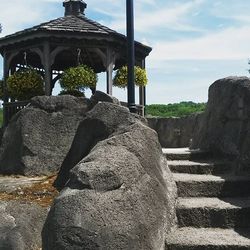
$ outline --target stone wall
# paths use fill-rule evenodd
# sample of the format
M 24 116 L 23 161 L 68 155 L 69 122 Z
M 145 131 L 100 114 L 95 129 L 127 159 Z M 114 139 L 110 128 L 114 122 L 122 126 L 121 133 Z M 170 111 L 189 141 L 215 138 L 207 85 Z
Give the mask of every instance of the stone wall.
M 185 147 L 189 147 L 191 141 L 190 141 L 193 137 L 194 132 L 200 124 L 201 123 L 202 113 L 196 113 L 198 114 L 194 114 L 187 116 L 178 118 L 174 117 L 168 118 L 161 118 L 157 117 L 147 118 L 149 126 L 157 132 L 160 143 L 162 147 L 166 148 Z
M 250 101 L 250 80 L 246 77 L 228 77 L 217 81 L 212 84 L 209 89 L 209 97 L 208 102 L 201 125 L 193 139 L 192 148 L 199 148 L 203 150 L 206 150 L 218 155 L 223 155 L 234 159 L 237 172 L 245 171 L 250 172 Z

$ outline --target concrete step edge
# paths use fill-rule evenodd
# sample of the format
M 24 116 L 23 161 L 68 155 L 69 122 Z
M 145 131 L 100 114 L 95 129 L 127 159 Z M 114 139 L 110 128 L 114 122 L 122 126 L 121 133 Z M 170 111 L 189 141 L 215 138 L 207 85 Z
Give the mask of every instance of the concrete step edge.
M 250 197 L 232 198 L 223 198 L 223 200 L 218 198 L 203 198 L 179 198 L 177 204 L 176 211 L 178 222 L 179 227 L 195 227 L 199 228 L 210 227 L 228 228 L 241 227 L 250 227 L 250 221 L 246 218 L 250 218 Z
M 250 228 L 240 229 L 232 229 L 210 228 L 202 228 L 185 227 L 177 229 L 171 233 L 166 237 L 166 245 L 165 250 L 184 249 L 231 249 L 229 250 L 243 249 L 242 247 L 246 247 L 245 249 L 250 249 Z M 219 248 L 213 248 L 212 246 L 217 247 Z
M 167 159 L 168 160 L 181 160 L 200 159 L 204 159 L 211 158 L 211 154 L 209 152 L 200 150 L 191 150 L 187 148 L 163 148 L 162 151 L 165 156 Z
M 174 179 L 176 183 L 179 197 L 226 197 L 249 196 L 250 179 L 249 176 L 239 176 L 225 175 L 221 176 L 207 175 L 185 174 L 179 174 L 173 173 Z
M 191 161 L 183 160 L 177 161 L 179 160 L 176 160 L 172 161 L 168 161 L 168 166 L 173 173 L 177 173 L 198 174 L 206 175 L 221 174 L 228 174 L 232 172 L 233 168 L 232 169 L 232 164 L 227 163 L 229 162 L 221 161 L 214 162 L 208 161 L 199 162 L 197 161 Z
M 227 198 L 207 197 L 192 197 L 178 198 L 177 203 L 177 209 L 180 208 L 192 209 L 195 208 L 217 209 L 233 209 L 250 208 L 250 198 L 249 196 L 247 197 L 231 197 Z
M 215 161 L 209 160 L 211 161 L 206 160 L 202 161 L 198 161 L 184 160 L 169 160 L 168 163 L 169 166 L 206 166 L 204 167 L 208 166 L 225 165 L 229 165 L 229 162 L 225 160 Z
M 221 175 L 210 175 L 198 174 L 180 173 L 173 173 L 173 176 L 175 181 L 192 182 L 224 182 L 228 181 L 232 182 L 237 181 L 235 182 L 242 181 L 250 181 L 250 176 L 245 176 L 227 175 L 229 174 Z

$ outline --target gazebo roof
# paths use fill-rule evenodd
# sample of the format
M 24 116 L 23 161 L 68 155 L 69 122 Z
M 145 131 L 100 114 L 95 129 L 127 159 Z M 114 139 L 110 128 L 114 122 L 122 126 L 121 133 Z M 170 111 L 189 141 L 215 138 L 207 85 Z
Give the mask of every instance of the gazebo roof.
M 0 52 L 3 47 L 21 42 L 29 39 L 40 38 L 53 34 L 61 36 L 67 35 L 80 36 L 84 36 L 84 38 L 88 38 L 97 37 L 104 39 L 125 42 L 126 40 L 126 36 L 115 31 L 97 22 L 87 18 L 83 15 L 68 15 L 63 17 L 62 17 L 46 22 L 40 24 L 4 37 L 0 39 Z M 135 43 L 136 47 L 144 52 L 146 57 L 151 51 L 153 49 L 136 41 Z
M 117 33 L 117 32 L 106 27 L 96 22 L 89 19 L 84 16 L 77 16 L 71 15 L 69 16 L 62 17 L 55 19 L 51 20 L 21 31 L 5 36 L 6 37 L 0 39 L 0 42 L 10 40 L 8 39 L 14 38 L 28 34 L 40 31 L 50 31 L 67 32 L 88 33 L 97 33 L 103 35 L 108 35 L 113 34 L 121 36 L 124 36 L 121 34 Z

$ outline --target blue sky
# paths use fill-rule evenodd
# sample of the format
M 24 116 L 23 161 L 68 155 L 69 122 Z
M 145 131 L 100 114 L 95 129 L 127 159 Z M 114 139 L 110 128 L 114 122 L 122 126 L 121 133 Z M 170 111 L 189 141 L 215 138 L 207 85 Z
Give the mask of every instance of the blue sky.
M 203 102 L 207 101 L 208 88 L 215 80 L 232 75 L 248 76 L 248 58 L 250 58 L 250 3 L 246 0 L 135 0 L 135 39 L 153 47 L 152 51 L 146 62 L 149 81 L 147 89 L 147 103 L 172 103 L 182 101 L 188 101 Z M 9 1 L 1 1 L 0 21 L 3 26 L 3 36 L 28 27 L 62 16 L 64 12 L 62 5 L 62 0 L 13 0 Z M 86 16 L 122 33 L 125 33 L 125 10 L 126 0 L 86 0 L 87 5 Z M 126 100 L 126 91 L 114 88 L 114 95 L 122 100 Z M 98 86 L 101 90 L 105 90 L 105 79 L 100 75 Z M 0 64 L 2 65 L 2 58 Z

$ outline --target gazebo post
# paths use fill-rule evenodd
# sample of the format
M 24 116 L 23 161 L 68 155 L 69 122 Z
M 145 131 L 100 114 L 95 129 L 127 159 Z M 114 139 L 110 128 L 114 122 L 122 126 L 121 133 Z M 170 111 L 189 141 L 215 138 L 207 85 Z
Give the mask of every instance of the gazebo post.
M 146 88 L 144 85 L 143 87 L 139 87 L 139 103 L 142 107 L 142 116 L 145 116 L 145 112 L 146 100 Z M 144 58 L 141 62 L 141 68 L 145 69 L 145 60 Z
M 46 41 L 44 44 L 44 61 L 45 79 L 45 95 L 49 96 L 50 94 L 51 96 L 51 89 L 52 75 L 51 68 L 50 51 L 50 47 L 49 42 Z
M 3 93 L 4 97 L 3 102 L 4 100 L 3 109 L 3 127 L 6 127 L 8 122 L 8 120 L 7 116 L 8 116 L 6 108 L 4 105 L 4 104 L 8 102 L 7 87 L 7 79 L 9 75 L 9 68 L 7 54 L 8 53 L 4 52 L 3 57 L 4 61 L 3 59 Z
M 112 56 L 112 50 L 109 48 L 107 48 L 106 65 L 107 84 L 107 94 L 112 95 L 113 80 L 112 76 L 113 72 L 113 66 L 114 64 Z
M 13 75 L 16 71 L 16 67 L 14 66 L 13 65 L 10 69 L 10 75 Z M 12 99 L 9 101 L 14 102 L 15 102 L 15 98 L 11 97 L 10 99 Z

